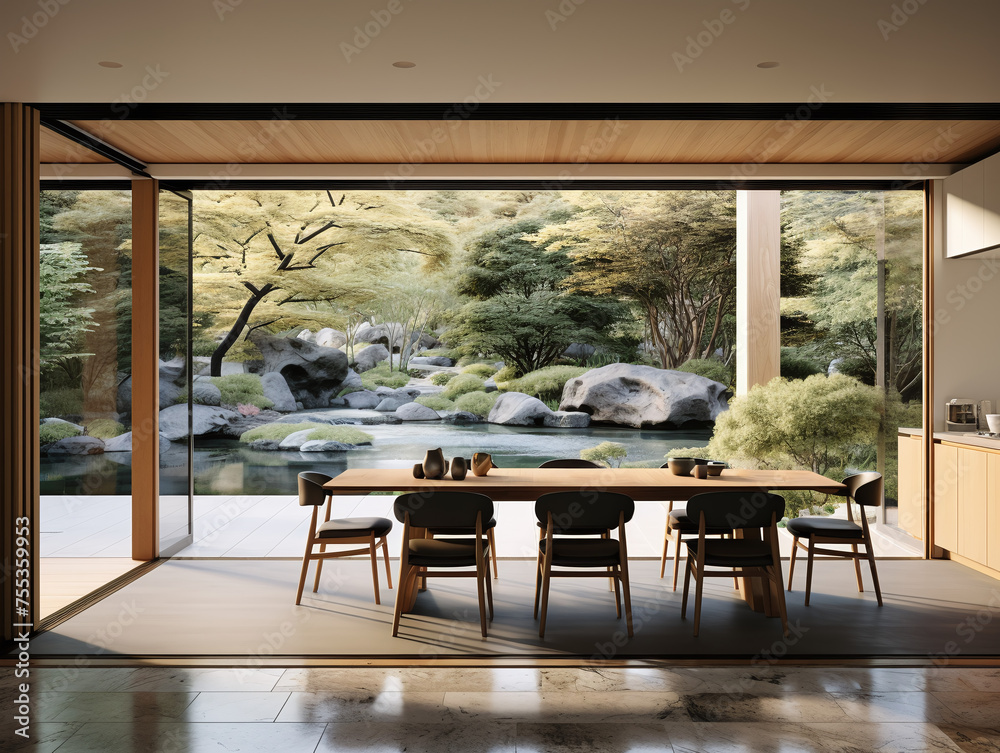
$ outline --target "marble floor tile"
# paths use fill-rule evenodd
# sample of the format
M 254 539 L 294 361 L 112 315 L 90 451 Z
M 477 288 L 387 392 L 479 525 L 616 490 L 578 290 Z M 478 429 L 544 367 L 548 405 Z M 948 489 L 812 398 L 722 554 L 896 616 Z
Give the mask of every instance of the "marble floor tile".
M 244 692 L 213 692 L 201 692 L 185 710 L 184 719 L 189 722 L 274 722 L 288 698 L 289 693 L 252 691 Z
M 854 724 L 832 723 L 789 724 L 720 722 L 716 723 L 666 723 L 666 731 L 674 753 L 758 753 L 762 751 L 786 753 L 901 753 L 960 753 L 961 749 L 946 735 L 934 725 L 905 723 L 891 724 Z
M 970 691 L 964 692 L 936 692 L 932 695 L 953 712 L 953 718 L 943 721 L 965 726 L 991 728 L 1000 727 L 1000 693 L 990 693 Z
M 704 683 L 700 679 L 692 678 L 669 669 L 638 667 L 589 667 L 585 668 L 540 669 L 541 682 L 540 689 L 544 692 L 601 692 L 627 690 L 634 691 L 692 691 L 705 689 Z
M 218 753 L 222 751 L 239 751 L 243 753 L 314 753 L 325 728 L 324 724 L 278 724 L 256 723 L 236 724 L 210 723 L 138 725 L 96 722 L 85 724 L 58 749 L 58 753 Z
M 962 669 L 944 670 L 938 670 L 944 672 L 951 672 L 960 675 L 964 682 L 973 690 L 988 692 L 1000 692 L 1000 669 L 975 669 L 960 668 Z M 949 690 L 953 688 L 940 688 L 940 690 Z
M 613 693 L 560 692 L 542 693 L 515 692 L 501 693 L 445 693 L 444 703 L 460 719 L 479 718 L 498 721 L 572 723 L 618 723 L 631 724 L 652 723 L 667 719 L 687 719 L 681 695 L 671 692 L 618 691 Z
M 751 722 L 848 722 L 848 716 L 832 696 L 827 694 L 779 693 L 772 695 L 762 695 L 750 693 L 702 693 L 682 695 L 681 701 L 690 718 L 695 721 L 710 722 L 740 721 Z
M 508 723 L 423 724 L 409 723 L 380 722 L 376 723 L 334 723 L 328 724 L 315 753 L 397 753 L 404 750 L 408 753 L 513 753 L 521 748 L 515 742 L 516 725 Z
M 27 739 L 14 734 L 14 729 L 21 726 L 15 723 L 7 724 L 8 720 L 4 719 L 4 724 L 0 724 L 0 747 L 7 753 L 53 753 L 58 748 L 81 727 L 83 723 L 59 722 L 49 722 L 33 723 L 29 725 L 29 735 Z
M 954 720 L 954 713 L 930 693 L 911 691 L 884 691 L 884 692 L 850 694 L 832 694 L 837 702 L 852 721 L 863 722 L 923 722 L 934 723 Z
M 443 692 L 474 691 L 533 691 L 541 689 L 543 670 L 528 668 L 382 668 L 364 668 L 303 668 L 286 670 L 273 689 L 292 691 L 341 691 L 364 690 L 374 692 L 390 691 Z
M 241 691 L 271 691 L 285 670 L 278 668 L 180 668 L 158 667 L 121 668 L 67 667 L 63 668 L 43 668 L 34 670 L 34 685 L 40 690 L 46 691 L 107 692 L 132 692 L 137 691 L 160 692 Z
M 1000 727 L 992 729 L 987 729 L 957 726 L 946 724 L 939 724 L 938 727 L 965 753 L 1000 753 Z
M 387 722 L 446 723 L 455 721 L 456 715 L 444 703 L 445 694 L 438 692 L 377 692 L 359 691 L 329 692 L 292 692 L 278 716 L 277 722 L 320 722 L 324 723 L 361 722 Z
M 196 693 L 158 693 L 136 692 L 123 693 L 83 692 L 47 692 L 38 694 L 35 706 L 35 717 L 38 721 L 77 722 L 182 721 L 185 710 L 195 698 Z
M 519 723 L 517 727 L 517 753 L 669 753 L 672 749 L 664 724 L 605 724 Z

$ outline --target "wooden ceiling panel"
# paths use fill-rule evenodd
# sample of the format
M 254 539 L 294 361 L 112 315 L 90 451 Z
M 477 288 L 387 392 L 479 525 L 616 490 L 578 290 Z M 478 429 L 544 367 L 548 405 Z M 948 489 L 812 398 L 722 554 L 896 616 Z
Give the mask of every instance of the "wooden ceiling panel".
M 766 121 L 534 120 L 380 120 L 169 121 L 123 120 L 106 141 L 145 163 L 227 163 L 290 164 L 313 163 L 547 163 L 700 164 L 753 162 L 823 164 L 934 162 L 969 162 L 1000 148 L 1000 120 L 799 120 Z M 48 156 L 61 156 L 68 141 L 50 133 Z M 94 133 L 96 122 L 78 121 L 74 124 Z M 106 161 L 92 157 L 83 161 Z
M 43 127 L 40 133 L 40 159 L 42 163 L 47 164 L 59 163 L 64 164 L 99 163 L 109 163 L 110 160 L 76 143 L 58 133 Z

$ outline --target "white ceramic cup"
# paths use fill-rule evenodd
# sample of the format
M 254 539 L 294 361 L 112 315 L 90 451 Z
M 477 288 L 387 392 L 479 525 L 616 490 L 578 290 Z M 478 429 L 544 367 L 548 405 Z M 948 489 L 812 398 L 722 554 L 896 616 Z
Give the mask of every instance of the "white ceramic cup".
M 1000 433 L 1000 414 L 987 414 L 985 416 L 988 428 L 990 432 L 995 434 Z

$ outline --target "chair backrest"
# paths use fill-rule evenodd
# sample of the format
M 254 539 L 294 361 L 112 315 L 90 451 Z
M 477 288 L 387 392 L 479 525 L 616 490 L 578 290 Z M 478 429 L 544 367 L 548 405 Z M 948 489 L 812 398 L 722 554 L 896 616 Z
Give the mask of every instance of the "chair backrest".
M 635 504 L 632 498 L 620 493 L 592 490 L 578 490 L 545 494 L 539 497 L 535 504 L 535 512 L 537 520 L 547 524 L 548 513 L 552 512 L 553 532 L 560 534 L 572 534 L 577 529 L 613 529 L 618 527 L 621 515 L 624 514 L 624 522 L 628 522 L 634 516 Z
M 847 495 L 861 506 L 881 506 L 883 499 L 883 488 L 884 482 L 881 474 L 877 472 L 865 472 L 846 477 L 843 482 L 847 488 Z
M 324 504 L 327 496 L 323 486 L 326 482 L 330 481 L 333 477 L 317 472 L 302 472 L 298 474 L 298 484 L 299 502 L 300 506 L 319 506 Z
M 481 521 L 483 526 L 494 516 L 494 503 L 488 496 L 472 492 L 452 491 L 429 491 L 406 493 L 397 497 L 393 507 L 395 518 L 404 523 L 408 512 L 411 526 L 429 528 L 475 528 L 476 524 L 477 514 L 482 513 Z
M 593 461 L 577 458 L 560 458 L 547 461 L 539 465 L 539 468 L 602 468 L 607 467 Z
M 785 500 L 781 496 L 761 491 L 749 492 L 725 491 L 698 494 L 688 500 L 686 511 L 693 522 L 699 523 L 701 512 L 705 515 L 706 527 L 738 529 L 767 527 L 771 525 L 773 514 L 775 522 L 784 518 Z

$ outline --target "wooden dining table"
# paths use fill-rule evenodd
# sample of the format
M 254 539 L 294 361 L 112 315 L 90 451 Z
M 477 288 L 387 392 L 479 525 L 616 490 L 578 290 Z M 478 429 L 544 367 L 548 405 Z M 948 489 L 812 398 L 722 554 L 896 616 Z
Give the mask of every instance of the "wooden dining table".
M 375 492 L 416 492 L 434 490 L 465 491 L 483 494 L 496 501 L 531 501 L 546 493 L 576 490 L 612 491 L 627 495 L 637 501 L 684 501 L 697 494 L 716 491 L 767 492 L 789 490 L 808 490 L 831 494 L 840 494 L 847 488 L 841 483 L 807 470 L 766 470 L 724 469 L 720 475 L 702 479 L 674 474 L 668 469 L 654 468 L 567 469 L 561 468 L 491 468 L 486 476 L 467 475 L 461 482 L 448 478 L 435 480 L 414 478 L 411 469 L 376 468 L 354 468 L 342 472 L 323 486 L 330 495 L 351 495 Z M 744 598 L 753 609 L 776 617 L 775 599 L 765 599 L 758 579 L 743 579 L 741 590 Z M 412 605 L 412 597 L 406 600 Z

